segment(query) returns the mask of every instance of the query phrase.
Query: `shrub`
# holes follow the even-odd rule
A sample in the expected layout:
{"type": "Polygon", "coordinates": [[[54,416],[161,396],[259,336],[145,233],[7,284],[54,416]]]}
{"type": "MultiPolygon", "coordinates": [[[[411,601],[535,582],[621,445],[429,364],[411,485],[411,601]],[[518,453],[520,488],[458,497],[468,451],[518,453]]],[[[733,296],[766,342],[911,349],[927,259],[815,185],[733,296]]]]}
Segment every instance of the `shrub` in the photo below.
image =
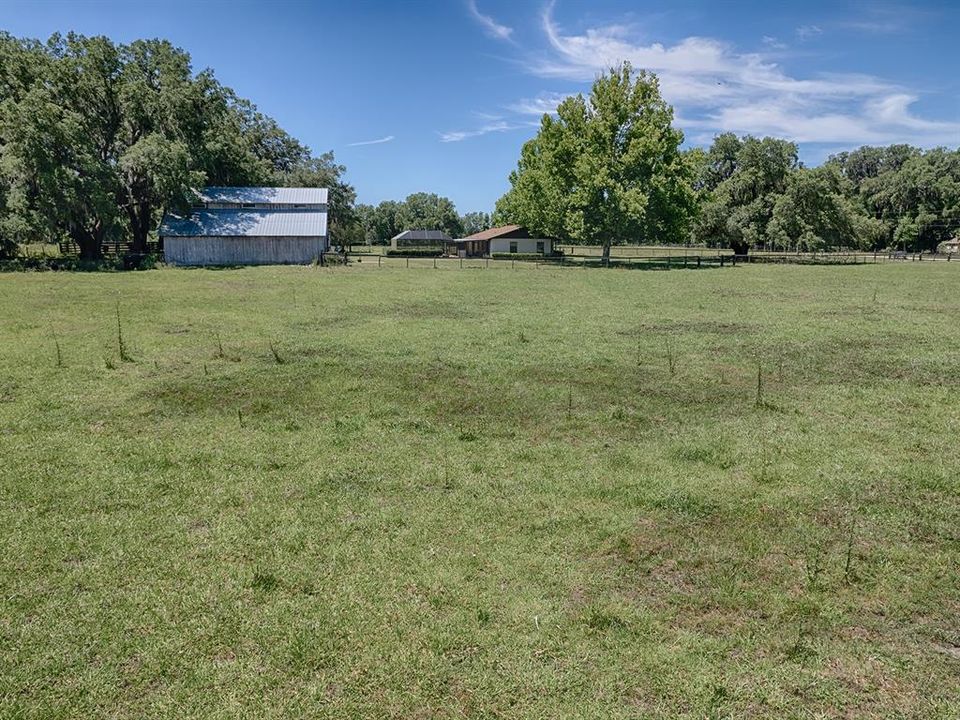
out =
{"type": "Polygon", "coordinates": [[[106,257],[96,261],[84,260],[73,257],[53,257],[29,256],[6,260],[0,260],[0,272],[49,271],[87,271],[91,272],[112,271],[122,269],[121,261],[114,257],[106,257]]]}
{"type": "Polygon", "coordinates": [[[441,249],[443,246],[443,242],[437,240],[417,239],[398,239],[396,242],[398,248],[404,249],[421,248],[441,249]]]}
{"type": "Polygon", "coordinates": [[[386,251],[386,256],[389,257],[439,257],[443,255],[442,248],[433,247],[431,248],[413,248],[393,249],[386,251]]]}
{"type": "Polygon", "coordinates": [[[556,251],[552,254],[526,253],[509,253],[499,252],[490,254],[492,259],[503,260],[530,261],[558,261],[562,259],[564,255],[562,251],[556,251]]]}

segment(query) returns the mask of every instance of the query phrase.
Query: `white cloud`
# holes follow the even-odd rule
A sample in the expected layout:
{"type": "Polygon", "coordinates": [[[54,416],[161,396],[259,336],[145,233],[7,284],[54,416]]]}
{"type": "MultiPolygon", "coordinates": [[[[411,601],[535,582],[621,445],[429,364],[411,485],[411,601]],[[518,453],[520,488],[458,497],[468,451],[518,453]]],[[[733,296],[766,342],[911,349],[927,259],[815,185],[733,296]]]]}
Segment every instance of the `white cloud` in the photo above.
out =
{"type": "Polygon", "coordinates": [[[762,43],[766,46],[772,49],[778,50],[782,50],[788,48],[787,44],[781,41],[777,38],[772,36],[762,36],[762,43]]]}
{"type": "Polygon", "coordinates": [[[382,138],[371,140],[349,143],[348,147],[364,146],[369,145],[381,144],[390,142],[394,140],[396,136],[390,135],[382,138]]]}
{"type": "Polygon", "coordinates": [[[823,32],[822,28],[816,25],[804,25],[800,26],[796,29],[796,33],[800,40],[805,41],[822,34],[823,32]]]}
{"type": "Polygon", "coordinates": [[[505,132],[533,127],[537,127],[539,123],[525,122],[511,122],[501,121],[492,122],[471,130],[465,130],[442,132],[440,134],[440,142],[448,143],[451,142],[458,142],[470,138],[477,137],[492,133],[505,132]]]}
{"type": "Polygon", "coordinates": [[[520,115],[532,115],[541,116],[545,114],[555,114],[558,105],[567,97],[576,94],[575,92],[563,93],[550,92],[540,94],[534,98],[527,98],[516,101],[507,107],[511,112],[520,115]]]}
{"type": "Polygon", "coordinates": [[[510,40],[513,32],[513,28],[497,23],[491,16],[480,13],[475,0],[467,0],[467,7],[470,14],[483,28],[488,35],[494,38],[502,40],[510,40]]]}
{"type": "MultiPolygon", "coordinates": [[[[636,42],[630,29],[618,24],[594,27],[575,33],[565,32],[553,21],[553,3],[547,5],[540,20],[549,45],[549,53],[525,59],[528,72],[546,78],[588,83],[600,73],[626,60],[636,68],[651,70],[659,76],[663,96],[684,119],[678,126],[701,131],[697,138],[724,131],[770,135],[817,143],[859,143],[910,142],[921,145],[960,144],[960,123],[926,120],[909,112],[917,98],[895,84],[871,75],[848,73],[823,73],[800,78],[786,72],[768,52],[741,52],[729,43],[709,37],[687,37],[672,45],[636,42]]],[[[545,93],[536,98],[519,101],[509,108],[517,114],[540,114],[562,96],[545,93]]],[[[813,26],[804,26],[806,38],[823,31],[813,26]]],[[[780,42],[768,36],[763,44],[772,49],[780,42]]]]}
{"type": "Polygon", "coordinates": [[[836,23],[836,27],[870,34],[901,34],[910,31],[918,25],[934,19],[937,14],[934,9],[921,7],[914,5],[894,4],[870,2],[871,3],[861,3],[854,7],[851,18],[836,23]]]}

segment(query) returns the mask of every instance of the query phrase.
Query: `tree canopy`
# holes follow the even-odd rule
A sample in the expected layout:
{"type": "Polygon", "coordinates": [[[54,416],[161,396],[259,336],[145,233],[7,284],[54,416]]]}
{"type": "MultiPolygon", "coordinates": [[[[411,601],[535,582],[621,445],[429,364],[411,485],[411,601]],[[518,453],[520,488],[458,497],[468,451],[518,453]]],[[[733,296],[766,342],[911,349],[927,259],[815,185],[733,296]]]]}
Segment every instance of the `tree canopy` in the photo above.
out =
{"type": "Polygon", "coordinates": [[[357,215],[365,242],[372,245],[388,243],[391,238],[405,230],[442,230],[452,237],[458,237],[490,228],[490,214],[482,212],[470,212],[462,216],[458,215],[455,205],[451,199],[432,193],[420,192],[409,195],[402,201],[384,201],[375,206],[361,205],[357,207],[357,215]]]}
{"type": "Polygon", "coordinates": [[[303,185],[331,188],[330,215],[331,235],[345,231],[352,221],[353,189],[342,180],[344,169],[329,152],[318,157],[250,103],[219,83],[209,70],[194,74],[189,54],[162,40],[140,40],[120,45],[104,37],[87,37],[71,33],[65,36],[55,35],[45,44],[0,33],[0,252],[23,240],[74,240],[84,258],[97,259],[105,242],[127,238],[135,251],[143,252],[165,209],[185,208],[201,185],[303,185]]]}
{"type": "Polygon", "coordinates": [[[752,245],[783,250],[878,249],[901,246],[928,251],[960,229],[960,150],[935,149],[927,151],[905,145],[865,147],[835,155],[820,167],[808,169],[799,162],[797,144],[780,139],[743,137],[729,133],[718,135],[708,150],[691,149],[686,156],[694,171],[694,186],[698,194],[700,213],[691,237],[696,241],[735,248],[740,253],[752,245]]]}
{"type": "Polygon", "coordinates": [[[537,136],[523,146],[517,169],[510,175],[511,188],[497,203],[495,222],[515,222],[529,227],[535,232],[574,242],[590,242],[602,245],[605,259],[609,257],[610,245],[631,242],[663,243],[685,234],[696,208],[690,168],[679,150],[684,135],[672,126],[673,110],[661,97],[657,77],[644,71],[634,72],[627,62],[596,79],[589,97],[568,97],[557,107],[557,118],[544,114],[537,136]]]}

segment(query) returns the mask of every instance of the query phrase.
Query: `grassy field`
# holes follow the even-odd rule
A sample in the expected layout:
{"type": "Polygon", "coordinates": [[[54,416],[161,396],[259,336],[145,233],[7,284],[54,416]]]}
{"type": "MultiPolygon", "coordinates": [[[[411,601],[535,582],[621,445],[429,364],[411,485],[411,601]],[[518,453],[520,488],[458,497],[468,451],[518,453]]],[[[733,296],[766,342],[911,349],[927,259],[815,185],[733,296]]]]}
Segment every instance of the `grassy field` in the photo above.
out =
{"type": "Polygon", "coordinates": [[[0,275],[0,718],[556,717],[953,718],[960,716],[960,388],[960,265],[924,263],[849,267],[753,267],[663,272],[558,269],[474,270],[265,268],[0,275]],[[118,348],[118,301],[125,359],[118,348]]]}

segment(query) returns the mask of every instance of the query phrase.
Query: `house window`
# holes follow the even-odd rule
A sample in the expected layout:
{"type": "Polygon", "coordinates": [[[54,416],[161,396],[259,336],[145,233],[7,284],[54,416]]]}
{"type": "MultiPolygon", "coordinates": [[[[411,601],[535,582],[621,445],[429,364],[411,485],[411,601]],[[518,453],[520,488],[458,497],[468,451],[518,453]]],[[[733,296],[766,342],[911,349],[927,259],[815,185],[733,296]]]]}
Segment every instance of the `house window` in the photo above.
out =
{"type": "Polygon", "coordinates": [[[518,243],[515,241],[511,241],[510,244],[509,252],[512,253],[518,253],[518,243]]]}
{"type": "Polygon", "coordinates": [[[537,241],[536,244],[536,252],[539,254],[544,254],[545,250],[545,245],[544,241],[537,241]]]}

